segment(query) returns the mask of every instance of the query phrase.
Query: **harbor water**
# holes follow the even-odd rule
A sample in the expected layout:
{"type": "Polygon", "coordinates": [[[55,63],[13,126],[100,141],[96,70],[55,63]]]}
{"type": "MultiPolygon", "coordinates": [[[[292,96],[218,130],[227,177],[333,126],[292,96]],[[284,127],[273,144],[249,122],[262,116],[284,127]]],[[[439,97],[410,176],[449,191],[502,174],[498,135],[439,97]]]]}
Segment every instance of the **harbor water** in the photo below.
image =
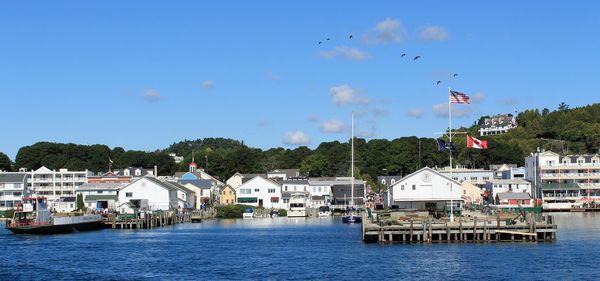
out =
{"type": "Polygon", "coordinates": [[[477,279],[500,280],[600,280],[600,213],[556,213],[555,218],[558,225],[557,241],[544,243],[522,242],[506,243],[398,244],[366,244],[362,242],[360,225],[342,224],[340,218],[295,218],[272,218],[245,220],[210,220],[197,224],[185,224],[149,230],[107,230],[48,236],[15,235],[1,227],[0,232],[0,280],[265,280],[454,280],[477,279]]]}

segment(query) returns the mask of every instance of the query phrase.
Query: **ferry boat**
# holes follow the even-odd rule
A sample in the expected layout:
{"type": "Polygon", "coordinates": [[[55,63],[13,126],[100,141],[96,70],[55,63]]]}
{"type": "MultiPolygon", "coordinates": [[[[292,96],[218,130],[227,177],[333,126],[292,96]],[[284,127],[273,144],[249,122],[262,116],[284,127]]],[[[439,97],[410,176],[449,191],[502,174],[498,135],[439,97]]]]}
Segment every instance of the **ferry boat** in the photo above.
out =
{"type": "Polygon", "coordinates": [[[307,216],[306,207],[306,195],[302,193],[295,193],[291,195],[289,202],[290,207],[287,216],[290,217],[305,217],[307,216]]]}
{"type": "Polygon", "coordinates": [[[243,216],[243,218],[246,219],[252,219],[253,217],[253,210],[252,208],[248,208],[244,211],[243,216]]]}
{"type": "Polygon", "coordinates": [[[319,207],[319,212],[318,216],[321,217],[327,217],[331,216],[331,212],[329,207],[327,206],[323,206],[319,207]]]}
{"type": "Polygon", "coordinates": [[[47,206],[47,198],[41,196],[37,197],[27,197],[23,198],[23,204],[19,204],[12,219],[7,222],[5,228],[16,234],[51,234],[68,233],[78,231],[86,231],[99,229],[103,227],[101,215],[58,216],[49,212],[47,206]]]}

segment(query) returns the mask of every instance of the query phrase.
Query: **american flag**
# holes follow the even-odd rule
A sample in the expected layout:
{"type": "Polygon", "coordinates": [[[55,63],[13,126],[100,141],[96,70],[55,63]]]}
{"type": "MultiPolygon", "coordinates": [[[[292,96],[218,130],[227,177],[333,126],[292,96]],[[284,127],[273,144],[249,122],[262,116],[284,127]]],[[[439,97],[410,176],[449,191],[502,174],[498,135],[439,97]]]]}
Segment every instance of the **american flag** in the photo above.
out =
{"type": "Polygon", "coordinates": [[[470,103],[470,98],[466,94],[459,92],[450,90],[450,99],[451,103],[455,103],[468,104],[470,103]]]}

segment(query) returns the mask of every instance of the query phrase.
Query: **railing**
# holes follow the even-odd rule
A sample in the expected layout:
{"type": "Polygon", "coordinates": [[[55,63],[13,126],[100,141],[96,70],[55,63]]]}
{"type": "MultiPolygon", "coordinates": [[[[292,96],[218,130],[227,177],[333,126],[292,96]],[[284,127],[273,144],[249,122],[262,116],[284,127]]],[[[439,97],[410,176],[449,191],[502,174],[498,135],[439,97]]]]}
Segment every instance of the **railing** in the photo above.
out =
{"type": "Polygon", "coordinates": [[[576,183],[544,183],[541,185],[542,189],[580,189],[579,185],[576,183]]]}

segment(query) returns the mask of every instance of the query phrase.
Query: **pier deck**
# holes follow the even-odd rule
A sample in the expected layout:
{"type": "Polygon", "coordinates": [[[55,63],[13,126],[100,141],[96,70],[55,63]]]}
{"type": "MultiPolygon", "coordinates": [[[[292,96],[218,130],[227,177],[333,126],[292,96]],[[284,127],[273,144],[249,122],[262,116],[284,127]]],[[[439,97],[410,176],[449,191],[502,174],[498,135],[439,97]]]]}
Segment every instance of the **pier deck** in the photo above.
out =
{"type": "Polygon", "coordinates": [[[424,219],[408,219],[393,221],[375,221],[368,219],[365,214],[363,218],[362,234],[364,242],[395,243],[440,243],[463,242],[500,242],[531,241],[554,241],[556,237],[557,226],[552,221],[552,216],[547,216],[538,220],[532,215],[523,221],[514,224],[501,221],[499,217],[494,218],[486,217],[456,218],[455,222],[449,222],[444,220],[424,219]]]}

